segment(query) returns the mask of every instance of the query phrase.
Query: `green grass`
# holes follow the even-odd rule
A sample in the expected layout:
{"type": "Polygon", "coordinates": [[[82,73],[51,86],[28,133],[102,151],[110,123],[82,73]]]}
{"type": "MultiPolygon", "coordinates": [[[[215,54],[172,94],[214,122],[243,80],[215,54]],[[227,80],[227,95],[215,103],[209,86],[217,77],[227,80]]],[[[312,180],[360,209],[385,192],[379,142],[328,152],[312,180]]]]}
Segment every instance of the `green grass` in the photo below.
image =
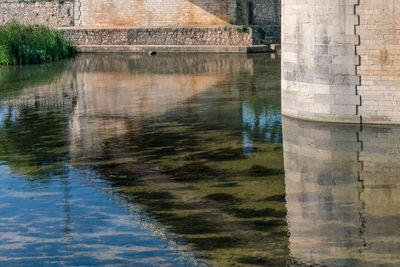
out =
{"type": "Polygon", "coordinates": [[[76,53],[76,49],[71,44],[64,35],[62,31],[55,30],[45,26],[35,25],[23,25],[16,22],[10,22],[0,27],[0,65],[32,64],[37,63],[56,61],[60,59],[72,56],[76,53]]]}
{"type": "Polygon", "coordinates": [[[247,31],[247,26],[246,25],[243,25],[239,26],[236,28],[239,33],[243,33],[247,31]]]}

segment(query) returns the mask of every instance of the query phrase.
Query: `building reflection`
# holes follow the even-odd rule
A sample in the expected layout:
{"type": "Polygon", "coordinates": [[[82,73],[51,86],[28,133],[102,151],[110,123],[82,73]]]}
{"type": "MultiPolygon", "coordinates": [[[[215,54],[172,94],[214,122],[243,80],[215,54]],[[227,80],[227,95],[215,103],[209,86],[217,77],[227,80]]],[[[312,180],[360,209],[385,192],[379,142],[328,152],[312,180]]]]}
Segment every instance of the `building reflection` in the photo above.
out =
{"type": "Polygon", "coordinates": [[[400,131],[399,127],[339,125],[307,122],[283,118],[283,134],[286,193],[287,218],[290,235],[290,249],[293,262],[327,266],[355,266],[398,265],[400,261],[400,241],[398,237],[400,233],[400,188],[400,143],[398,138],[400,131]]]}
{"type": "MultiPolygon", "coordinates": [[[[109,185],[126,208],[135,203],[135,212],[143,212],[166,229],[161,235],[170,240],[176,240],[195,250],[197,256],[220,266],[241,265],[277,265],[287,260],[287,232],[283,175],[281,121],[279,115],[279,60],[271,60],[270,55],[194,55],[190,56],[170,55],[152,57],[128,54],[89,55],[79,57],[68,65],[66,69],[43,82],[21,84],[0,99],[0,104],[10,109],[4,111],[4,125],[0,125],[0,134],[5,137],[0,145],[14,145],[0,155],[14,171],[37,182],[42,178],[53,179],[64,169],[63,175],[69,178],[68,169],[90,170],[94,177],[101,177],[102,183],[109,185]]],[[[63,182],[65,223],[63,234],[68,239],[75,231],[70,227],[75,218],[71,214],[70,205],[74,205],[74,195],[70,193],[68,179],[63,182]]]]}
{"type": "MultiPolygon", "coordinates": [[[[315,123],[279,118],[279,77],[276,62],[261,56],[231,55],[156,56],[114,55],[86,55],[64,65],[43,69],[39,80],[31,79],[39,73],[14,70],[0,76],[9,82],[3,83],[0,114],[0,157],[11,169],[33,180],[61,175],[68,176],[68,167],[87,168],[99,174],[127,203],[136,203],[151,217],[198,250],[199,254],[223,266],[251,264],[275,266],[286,262],[290,265],[354,266],[361,265],[400,265],[399,214],[400,202],[398,184],[400,169],[400,127],[359,126],[315,123]],[[285,178],[283,174],[282,142],[283,146],[285,178]]],[[[65,220],[64,235],[70,236],[70,208],[73,198],[66,179],[63,184],[65,220]]]]}

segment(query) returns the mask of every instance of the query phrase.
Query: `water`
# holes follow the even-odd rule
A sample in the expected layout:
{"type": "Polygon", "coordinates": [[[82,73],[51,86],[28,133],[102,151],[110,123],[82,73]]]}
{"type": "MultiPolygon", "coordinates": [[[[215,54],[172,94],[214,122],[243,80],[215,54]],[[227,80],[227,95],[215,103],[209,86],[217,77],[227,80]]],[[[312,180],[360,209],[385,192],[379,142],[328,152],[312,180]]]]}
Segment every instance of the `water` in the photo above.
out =
{"type": "Polygon", "coordinates": [[[179,55],[87,54],[74,59],[51,64],[0,68],[0,262],[2,266],[31,265],[202,266],[305,266],[310,265],[333,266],[400,265],[399,211],[400,203],[398,188],[400,149],[399,128],[311,123],[280,117],[280,57],[268,54],[244,55],[179,55]]]}

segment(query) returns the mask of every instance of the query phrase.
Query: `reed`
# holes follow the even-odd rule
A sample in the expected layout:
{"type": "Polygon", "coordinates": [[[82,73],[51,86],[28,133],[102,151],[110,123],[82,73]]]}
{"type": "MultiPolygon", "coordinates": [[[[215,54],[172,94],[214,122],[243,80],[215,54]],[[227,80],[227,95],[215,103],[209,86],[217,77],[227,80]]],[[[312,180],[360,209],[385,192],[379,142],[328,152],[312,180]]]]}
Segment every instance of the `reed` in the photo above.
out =
{"type": "Polygon", "coordinates": [[[5,65],[28,64],[47,62],[55,61],[75,55],[76,51],[75,47],[71,44],[62,31],[39,25],[25,25],[15,22],[11,22],[4,25],[0,26],[0,64],[5,65]]]}

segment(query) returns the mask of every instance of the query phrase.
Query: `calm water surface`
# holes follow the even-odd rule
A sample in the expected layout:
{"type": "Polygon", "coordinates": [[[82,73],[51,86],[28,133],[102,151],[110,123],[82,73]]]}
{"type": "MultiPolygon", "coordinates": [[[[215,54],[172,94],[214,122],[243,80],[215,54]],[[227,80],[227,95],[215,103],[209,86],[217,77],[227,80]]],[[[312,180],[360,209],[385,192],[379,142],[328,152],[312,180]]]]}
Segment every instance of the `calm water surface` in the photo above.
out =
{"type": "Polygon", "coordinates": [[[400,127],[366,127],[313,123],[280,118],[280,58],[276,55],[158,55],[154,57],[130,54],[88,54],[54,64],[0,68],[0,266],[41,265],[97,266],[101,265],[142,266],[332,266],[396,266],[400,264],[400,182],[400,127]]]}

